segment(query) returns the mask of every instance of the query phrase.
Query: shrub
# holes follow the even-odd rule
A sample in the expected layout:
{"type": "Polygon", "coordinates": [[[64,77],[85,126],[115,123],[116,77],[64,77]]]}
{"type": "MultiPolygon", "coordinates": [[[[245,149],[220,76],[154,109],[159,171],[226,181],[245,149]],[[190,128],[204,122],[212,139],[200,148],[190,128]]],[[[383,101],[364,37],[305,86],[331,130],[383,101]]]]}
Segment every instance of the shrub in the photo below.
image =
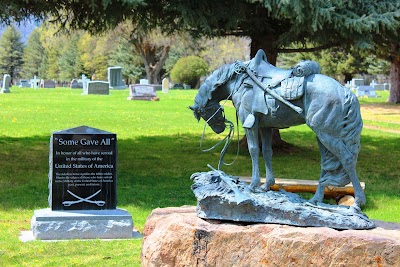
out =
{"type": "Polygon", "coordinates": [[[187,84],[191,86],[191,88],[195,88],[198,84],[200,77],[208,73],[208,66],[204,59],[196,56],[187,56],[189,57],[184,57],[178,60],[172,69],[170,74],[172,80],[176,83],[183,83],[187,84]]]}

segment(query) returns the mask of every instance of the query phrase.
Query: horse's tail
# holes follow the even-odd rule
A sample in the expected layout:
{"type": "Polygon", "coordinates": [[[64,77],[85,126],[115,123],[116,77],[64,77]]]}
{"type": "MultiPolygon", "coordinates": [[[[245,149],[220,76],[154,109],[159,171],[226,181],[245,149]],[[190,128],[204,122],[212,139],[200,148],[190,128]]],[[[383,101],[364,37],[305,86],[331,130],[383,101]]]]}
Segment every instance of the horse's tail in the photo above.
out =
{"type": "MultiPolygon", "coordinates": [[[[352,154],[356,161],[360,148],[360,136],[363,125],[360,110],[360,106],[357,98],[348,88],[337,88],[340,90],[344,90],[344,98],[342,104],[342,108],[343,110],[340,125],[340,132],[337,138],[341,140],[352,154]]],[[[338,157],[331,152],[326,150],[323,158],[323,162],[321,162],[321,166],[323,174],[320,180],[320,184],[323,185],[344,186],[350,182],[350,178],[347,174],[338,157]]]]}
{"type": "Polygon", "coordinates": [[[342,131],[340,136],[346,146],[351,153],[352,153],[356,158],[360,150],[360,135],[362,130],[363,124],[360,111],[360,106],[357,97],[347,88],[343,87],[344,89],[344,93],[343,112],[341,126],[342,131]]]}

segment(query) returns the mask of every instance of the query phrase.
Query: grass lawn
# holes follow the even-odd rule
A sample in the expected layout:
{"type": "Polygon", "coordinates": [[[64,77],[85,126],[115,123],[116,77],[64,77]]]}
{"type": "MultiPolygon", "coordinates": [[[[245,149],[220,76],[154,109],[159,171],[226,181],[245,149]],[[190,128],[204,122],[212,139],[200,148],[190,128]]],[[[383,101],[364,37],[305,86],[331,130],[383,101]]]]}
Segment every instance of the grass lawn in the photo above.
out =
{"type": "MultiPolygon", "coordinates": [[[[102,241],[98,240],[87,241],[47,242],[38,241],[23,243],[18,239],[21,230],[30,230],[30,221],[34,210],[48,207],[48,168],[49,140],[52,132],[78,126],[85,125],[116,133],[118,140],[118,207],[128,210],[132,214],[136,230],[142,231],[147,217],[155,207],[195,205],[196,201],[190,189],[190,174],[199,171],[208,171],[207,164],[218,165],[219,151],[204,153],[200,151],[199,143],[204,121],[198,124],[187,107],[192,104],[197,90],[174,90],[167,94],[159,93],[160,101],[155,102],[126,100],[129,90],[111,91],[111,95],[81,95],[82,90],[66,89],[20,89],[12,86],[10,94],[0,94],[0,266],[140,266],[141,240],[102,241]]],[[[365,127],[362,133],[362,148],[357,166],[360,179],[366,183],[367,203],[363,210],[371,219],[400,222],[400,106],[385,103],[388,92],[378,92],[382,97],[374,99],[360,99],[365,127]]],[[[318,179],[320,169],[318,145],[311,130],[304,125],[280,131],[282,138],[296,147],[288,154],[279,152],[274,154],[273,163],[276,178],[318,179]]],[[[251,164],[247,151],[241,150],[235,164],[222,169],[231,174],[249,176],[251,172],[251,164]]],[[[204,146],[211,146],[224,137],[213,134],[208,128],[204,146]]],[[[230,105],[226,105],[226,113],[230,120],[235,121],[234,108],[230,105]]],[[[235,155],[235,145],[232,145],[226,161],[233,160],[235,155]]]]}

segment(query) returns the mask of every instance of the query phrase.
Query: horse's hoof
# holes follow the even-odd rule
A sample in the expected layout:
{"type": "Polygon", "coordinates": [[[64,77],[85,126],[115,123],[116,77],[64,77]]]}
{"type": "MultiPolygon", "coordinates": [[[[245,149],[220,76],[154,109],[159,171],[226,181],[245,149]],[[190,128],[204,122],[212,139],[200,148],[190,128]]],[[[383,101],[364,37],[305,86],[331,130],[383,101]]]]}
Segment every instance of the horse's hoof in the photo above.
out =
{"type": "Polygon", "coordinates": [[[270,186],[266,183],[262,185],[261,188],[263,191],[269,191],[270,190],[270,186]]]}
{"type": "Polygon", "coordinates": [[[259,193],[264,192],[261,188],[260,186],[253,186],[249,185],[247,189],[249,191],[252,193],[259,193]]]}
{"type": "Polygon", "coordinates": [[[360,207],[365,205],[366,201],[365,197],[361,198],[357,198],[356,196],[355,201],[355,202],[353,206],[356,206],[360,208],[360,207]]]}
{"type": "Polygon", "coordinates": [[[317,205],[315,206],[319,205],[317,204],[323,201],[316,198],[312,197],[314,198],[312,198],[309,200],[307,202],[313,205],[317,205]]]}
{"type": "Polygon", "coordinates": [[[261,190],[262,189],[265,191],[269,191],[272,185],[273,186],[275,183],[275,179],[273,178],[271,179],[267,179],[266,183],[265,183],[261,186],[261,190]]]}
{"type": "Polygon", "coordinates": [[[257,182],[252,181],[249,186],[249,189],[254,192],[255,189],[260,188],[260,183],[259,181],[257,182]]]}

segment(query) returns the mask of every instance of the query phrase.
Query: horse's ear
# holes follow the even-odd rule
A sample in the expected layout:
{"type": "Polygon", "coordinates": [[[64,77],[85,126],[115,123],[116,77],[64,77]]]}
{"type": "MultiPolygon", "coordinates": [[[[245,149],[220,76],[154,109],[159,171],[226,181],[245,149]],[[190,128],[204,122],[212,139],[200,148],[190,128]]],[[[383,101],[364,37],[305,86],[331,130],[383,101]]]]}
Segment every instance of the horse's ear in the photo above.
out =
{"type": "Polygon", "coordinates": [[[253,57],[254,61],[254,62],[256,66],[260,64],[262,60],[263,61],[267,61],[267,57],[265,53],[262,49],[259,49],[256,54],[254,58],[253,57]]]}

